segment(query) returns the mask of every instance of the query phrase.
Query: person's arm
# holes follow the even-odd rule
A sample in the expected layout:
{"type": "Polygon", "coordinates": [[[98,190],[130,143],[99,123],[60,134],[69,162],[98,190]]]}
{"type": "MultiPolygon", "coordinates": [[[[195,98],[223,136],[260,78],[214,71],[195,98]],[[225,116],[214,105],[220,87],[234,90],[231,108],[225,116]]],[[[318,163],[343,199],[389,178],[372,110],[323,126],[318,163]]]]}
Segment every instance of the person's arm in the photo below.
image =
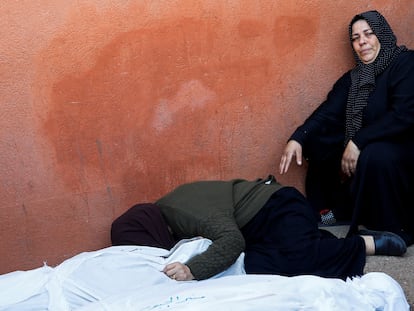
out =
{"type": "Polygon", "coordinates": [[[199,236],[212,240],[212,243],[207,250],[200,254],[195,256],[186,262],[175,262],[165,266],[163,272],[170,277],[180,281],[193,280],[191,279],[201,280],[209,278],[227,269],[234,263],[245,248],[245,240],[239,228],[231,211],[221,212],[214,210],[210,213],[210,216],[204,216],[185,209],[173,209],[168,206],[162,205],[168,222],[174,233],[179,238],[189,238],[199,236]]]}
{"type": "Polygon", "coordinates": [[[386,113],[380,118],[368,125],[360,129],[352,139],[361,151],[369,142],[383,140],[391,140],[395,138],[400,138],[402,134],[408,130],[413,131],[414,123],[414,52],[409,52],[402,56],[389,72],[389,84],[387,92],[378,91],[389,99],[389,108],[386,113]]]}
{"type": "Polygon", "coordinates": [[[198,236],[210,239],[212,243],[205,252],[195,256],[185,263],[190,270],[195,279],[199,280],[208,278],[229,268],[237,259],[245,247],[245,242],[242,234],[238,227],[234,216],[233,187],[233,183],[226,181],[200,181],[179,186],[171,192],[160,199],[156,203],[161,207],[161,211],[176,237],[181,238],[190,238],[198,236]]]}
{"type": "Polygon", "coordinates": [[[191,271],[196,280],[200,280],[209,278],[227,269],[234,263],[245,248],[245,240],[235,221],[233,216],[224,214],[219,215],[215,214],[201,222],[200,227],[199,234],[204,237],[213,241],[206,251],[190,259],[186,264],[191,271]]]}

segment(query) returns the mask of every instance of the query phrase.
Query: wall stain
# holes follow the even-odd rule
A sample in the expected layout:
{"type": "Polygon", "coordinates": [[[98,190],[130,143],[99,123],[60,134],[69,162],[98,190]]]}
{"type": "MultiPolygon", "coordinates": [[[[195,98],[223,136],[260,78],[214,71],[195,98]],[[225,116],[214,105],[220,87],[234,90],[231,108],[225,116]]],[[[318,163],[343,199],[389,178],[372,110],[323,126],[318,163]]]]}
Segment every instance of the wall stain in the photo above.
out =
{"type": "MultiPolygon", "coordinates": [[[[229,37],[221,33],[220,24],[214,21],[206,22],[188,17],[157,23],[157,27],[138,29],[121,33],[96,53],[96,58],[86,70],[58,76],[55,81],[50,81],[50,98],[48,102],[48,114],[43,126],[44,134],[52,144],[56,157],[58,173],[67,186],[76,191],[102,186],[117,185],[124,188],[133,187],[148,189],[148,184],[159,182],[158,172],[173,184],[208,175],[219,179],[221,173],[218,167],[226,164],[211,151],[220,149],[222,153],[232,152],[233,145],[221,144],[222,127],[234,128],[233,122],[239,122],[238,118],[229,118],[223,125],[215,112],[228,113],[237,108],[237,103],[251,96],[256,96],[270,85],[273,69],[279,65],[277,60],[268,59],[269,52],[264,49],[247,53],[251,47],[249,40],[229,37]],[[105,155],[101,149],[105,145],[105,155]]],[[[256,25],[255,21],[244,21],[239,28],[243,37],[256,37],[260,33],[247,31],[248,25],[256,25]]],[[[254,135],[256,121],[249,117],[247,122],[238,125],[240,131],[247,130],[254,135]]],[[[167,182],[165,186],[153,191],[154,195],[165,192],[171,185],[167,182]]],[[[268,39],[263,37],[261,45],[273,48],[268,39]]],[[[240,136],[233,144],[243,146],[243,140],[240,136]]],[[[55,52],[54,46],[49,46],[50,53],[55,52]]],[[[58,58],[64,63],[65,54],[58,58]]],[[[42,58],[47,58],[47,49],[42,58]]],[[[53,42],[61,42],[57,37],[53,42]]],[[[48,66],[60,65],[52,63],[48,66]]]]}
{"type": "Polygon", "coordinates": [[[266,25],[262,22],[257,20],[251,19],[244,19],[239,22],[238,27],[238,31],[241,38],[252,38],[261,36],[266,34],[266,25]]]}
{"type": "MultiPolygon", "coordinates": [[[[306,47],[306,51],[302,51],[302,55],[312,55],[308,49],[313,45],[308,43],[315,40],[316,34],[319,29],[318,24],[319,21],[316,14],[311,14],[308,16],[278,16],[275,21],[274,28],[274,38],[273,40],[276,47],[276,54],[281,57],[285,58],[291,56],[296,51],[306,47]]],[[[297,61],[302,62],[303,58],[297,61]]]]}

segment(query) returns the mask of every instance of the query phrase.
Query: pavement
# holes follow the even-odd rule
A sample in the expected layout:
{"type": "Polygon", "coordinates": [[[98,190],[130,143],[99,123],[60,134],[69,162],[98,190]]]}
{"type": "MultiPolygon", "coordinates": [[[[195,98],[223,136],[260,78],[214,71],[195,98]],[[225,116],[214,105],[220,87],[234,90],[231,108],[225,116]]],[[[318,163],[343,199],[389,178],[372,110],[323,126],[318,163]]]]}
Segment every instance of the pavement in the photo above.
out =
{"type": "MultiPolygon", "coordinates": [[[[367,260],[364,273],[373,272],[384,272],[390,276],[399,283],[403,290],[410,306],[410,310],[414,310],[414,245],[409,247],[403,257],[385,256],[367,256],[367,260]]],[[[348,230],[348,226],[344,225],[338,226],[325,226],[322,228],[328,230],[339,237],[344,237],[348,230]]]]}

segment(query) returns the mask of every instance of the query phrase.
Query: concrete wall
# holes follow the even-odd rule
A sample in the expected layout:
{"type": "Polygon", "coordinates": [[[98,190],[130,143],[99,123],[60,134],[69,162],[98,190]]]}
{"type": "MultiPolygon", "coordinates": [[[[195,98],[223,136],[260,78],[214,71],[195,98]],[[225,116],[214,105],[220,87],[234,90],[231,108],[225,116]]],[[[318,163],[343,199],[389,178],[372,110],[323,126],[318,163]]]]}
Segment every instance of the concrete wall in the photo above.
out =
{"type": "MultiPolygon", "coordinates": [[[[355,13],[376,8],[387,17],[402,44],[414,46],[414,2],[410,0],[391,1],[379,0],[375,1],[321,0],[317,1],[257,0],[196,1],[160,0],[122,1],[100,0],[71,1],[63,0],[16,1],[6,0],[0,4],[0,203],[0,273],[41,266],[44,261],[52,266],[77,253],[109,246],[109,230],[111,221],[134,203],[152,201],[181,183],[198,179],[256,178],[276,174],[281,152],[289,135],[323,99],[334,81],[353,64],[347,33],[348,22],[355,13]]],[[[287,176],[278,177],[283,183],[303,188],[304,168],[293,168],[287,176]]]]}

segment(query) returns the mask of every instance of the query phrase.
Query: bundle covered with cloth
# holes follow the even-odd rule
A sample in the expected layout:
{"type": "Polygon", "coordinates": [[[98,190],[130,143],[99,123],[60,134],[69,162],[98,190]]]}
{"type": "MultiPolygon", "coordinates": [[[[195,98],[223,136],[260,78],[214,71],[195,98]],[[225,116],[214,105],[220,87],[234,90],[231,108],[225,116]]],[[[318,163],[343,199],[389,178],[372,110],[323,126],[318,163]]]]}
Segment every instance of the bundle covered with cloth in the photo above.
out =
{"type": "Polygon", "coordinates": [[[82,253],[67,260],[55,267],[46,266],[27,271],[16,271],[0,276],[0,310],[18,311],[35,310],[67,311],[72,310],[85,311],[108,310],[211,310],[215,308],[219,310],[235,309],[240,310],[274,310],[276,305],[281,310],[376,310],[393,311],[410,310],[400,285],[389,276],[383,273],[372,272],[360,277],[345,280],[307,275],[291,277],[272,275],[245,275],[242,254],[230,268],[215,276],[206,280],[181,282],[170,279],[161,270],[168,262],[181,261],[185,262],[204,251],[212,244],[210,240],[201,238],[179,241],[172,249],[143,246],[114,246],[95,251],[82,253]]]}

